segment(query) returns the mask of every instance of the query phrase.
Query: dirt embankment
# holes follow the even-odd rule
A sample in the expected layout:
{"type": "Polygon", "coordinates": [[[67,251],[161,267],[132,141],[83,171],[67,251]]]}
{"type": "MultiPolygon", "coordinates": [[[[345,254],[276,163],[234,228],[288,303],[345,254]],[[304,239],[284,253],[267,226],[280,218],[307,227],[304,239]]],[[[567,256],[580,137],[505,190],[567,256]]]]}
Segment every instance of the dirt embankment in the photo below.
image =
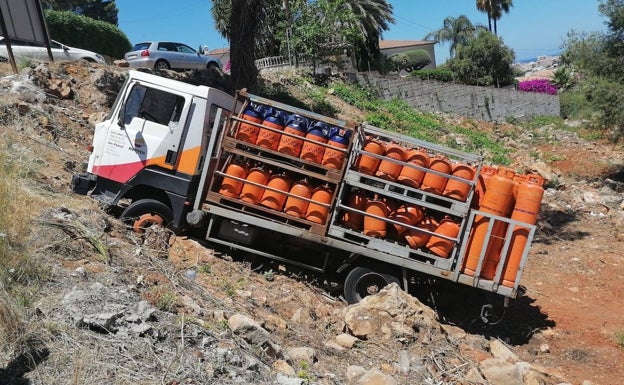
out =
{"type": "MultiPolygon", "coordinates": [[[[17,343],[0,345],[0,383],[28,378],[41,383],[243,383],[391,384],[435,383],[454,384],[521,383],[497,381],[507,373],[524,373],[524,383],[619,384],[624,376],[624,306],[622,285],[624,245],[624,161],[621,147],[599,141],[588,141],[549,125],[525,133],[510,124],[502,127],[480,121],[476,128],[497,135],[514,149],[514,167],[521,171],[537,171],[548,178],[536,242],[523,275],[527,295],[513,302],[503,322],[493,327],[480,323],[475,293],[443,287],[414,287],[414,296],[435,309],[435,313],[392,290],[384,295],[402,310],[384,308],[389,302],[371,303],[364,308],[348,308],[338,297],[340,282],[260,259],[249,258],[205,245],[189,233],[176,237],[157,231],[140,237],[130,233],[88,198],[69,194],[70,175],[84,166],[94,123],[102,119],[120,87],[125,69],[80,63],[43,66],[0,81],[0,144],[5,157],[25,170],[26,182],[21,185],[28,216],[32,221],[28,239],[21,240],[30,256],[46,271],[27,290],[8,287],[13,302],[23,302],[17,343]],[[377,328],[366,330],[366,325],[352,321],[359,318],[375,317],[377,328]],[[16,352],[28,345],[30,356],[16,356],[16,352]],[[528,382],[526,373],[531,373],[536,382],[528,382]]],[[[20,268],[6,271],[7,282],[23,281],[20,268]]],[[[359,112],[343,105],[340,109],[354,119],[359,112]]],[[[461,125],[460,117],[448,121],[461,125]]]]}

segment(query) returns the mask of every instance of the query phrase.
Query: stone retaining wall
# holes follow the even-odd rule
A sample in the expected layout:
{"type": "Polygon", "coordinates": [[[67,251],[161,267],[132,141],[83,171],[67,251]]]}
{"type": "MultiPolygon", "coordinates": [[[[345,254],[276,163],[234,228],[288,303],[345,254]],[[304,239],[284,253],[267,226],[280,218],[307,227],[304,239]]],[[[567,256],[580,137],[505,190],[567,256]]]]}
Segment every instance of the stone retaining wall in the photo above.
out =
{"type": "Polygon", "coordinates": [[[387,99],[398,98],[405,101],[412,107],[419,110],[429,112],[443,112],[454,113],[462,116],[481,120],[502,122],[509,118],[523,119],[538,115],[555,116],[560,116],[560,105],[558,95],[551,95],[517,91],[513,89],[506,89],[472,86],[441,82],[433,80],[423,80],[413,77],[383,76],[366,73],[350,73],[346,76],[352,81],[378,89],[379,98],[387,99]]]}

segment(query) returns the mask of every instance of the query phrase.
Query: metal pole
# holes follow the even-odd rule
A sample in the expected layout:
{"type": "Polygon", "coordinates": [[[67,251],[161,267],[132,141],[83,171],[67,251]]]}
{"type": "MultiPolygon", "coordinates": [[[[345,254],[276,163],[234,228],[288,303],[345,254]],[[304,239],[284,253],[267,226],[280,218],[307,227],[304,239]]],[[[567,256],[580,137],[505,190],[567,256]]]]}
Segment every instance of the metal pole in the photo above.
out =
{"type": "Polygon", "coordinates": [[[4,42],[6,45],[10,63],[15,74],[17,74],[18,70],[15,62],[15,58],[13,54],[7,29],[1,7],[0,8],[0,27],[4,38],[4,42]]]}

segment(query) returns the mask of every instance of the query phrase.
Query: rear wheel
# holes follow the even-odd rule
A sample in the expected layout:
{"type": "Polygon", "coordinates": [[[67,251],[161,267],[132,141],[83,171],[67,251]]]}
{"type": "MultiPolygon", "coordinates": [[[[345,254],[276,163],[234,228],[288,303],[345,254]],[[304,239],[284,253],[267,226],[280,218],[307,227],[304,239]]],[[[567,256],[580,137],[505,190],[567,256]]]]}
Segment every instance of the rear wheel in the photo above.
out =
{"type": "Polygon", "coordinates": [[[141,233],[145,231],[145,229],[153,225],[159,225],[165,227],[169,225],[173,220],[173,212],[168,206],[158,200],[150,199],[141,199],[130,204],[122,213],[120,219],[125,223],[132,227],[134,232],[141,233]]]}
{"type": "Polygon", "coordinates": [[[154,68],[154,69],[159,70],[165,70],[170,69],[170,66],[168,62],[164,60],[159,60],[155,63],[154,68]]]}
{"type": "Polygon", "coordinates": [[[390,283],[397,283],[400,287],[400,282],[399,278],[392,274],[382,270],[377,271],[367,267],[359,266],[351,270],[345,279],[344,288],[344,294],[345,298],[350,305],[361,301],[364,297],[378,293],[382,289],[390,283]]]}

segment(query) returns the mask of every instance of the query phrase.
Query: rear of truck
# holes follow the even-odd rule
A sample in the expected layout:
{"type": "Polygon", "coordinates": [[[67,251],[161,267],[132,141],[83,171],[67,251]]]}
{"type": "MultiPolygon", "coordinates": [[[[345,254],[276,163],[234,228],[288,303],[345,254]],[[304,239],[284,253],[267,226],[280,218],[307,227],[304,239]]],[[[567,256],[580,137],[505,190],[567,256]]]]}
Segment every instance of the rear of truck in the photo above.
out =
{"type": "Polygon", "coordinates": [[[480,210],[479,197],[484,194],[481,157],[369,126],[340,121],[240,91],[237,97],[238,113],[229,117],[217,146],[213,176],[205,178],[188,219],[190,223],[207,229],[206,240],[318,271],[345,273],[344,296],[350,302],[355,302],[394,281],[406,287],[411,277],[416,274],[475,287],[510,298],[518,295],[522,272],[535,229],[533,224],[511,218],[512,200],[505,201],[507,212],[501,215],[480,210]],[[277,111],[293,120],[305,117],[308,122],[305,136],[288,129],[287,118],[281,127],[266,117],[277,111]],[[279,147],[283,141],[301,141],[298,153],[279,147]],[[326,153],[343,154],[339,165],[324,162],[326,153]],[[330,132],[347,133],[348,143],[332,141],[330,132]],[[262,135],[273,134],[275,146],[262,142],[262,135]],[[416,153],[426,154],[427,164],[415,162],[416,153]],[[306,149],[312,147],[322,154],[317,157],[306,155],[306,149]],[[320,136],[318,127],[327,127],[328,134],[320,136]],[[265,119],[259,119],[251,110],[262,113],[265,119]],[[414,180],[414,174],[421,174],[420,180],[414,180]],[[473,256],[468,267],[468,254],[473,256]],[[478,226],[478,241],[474,232],[478,226]]]}

